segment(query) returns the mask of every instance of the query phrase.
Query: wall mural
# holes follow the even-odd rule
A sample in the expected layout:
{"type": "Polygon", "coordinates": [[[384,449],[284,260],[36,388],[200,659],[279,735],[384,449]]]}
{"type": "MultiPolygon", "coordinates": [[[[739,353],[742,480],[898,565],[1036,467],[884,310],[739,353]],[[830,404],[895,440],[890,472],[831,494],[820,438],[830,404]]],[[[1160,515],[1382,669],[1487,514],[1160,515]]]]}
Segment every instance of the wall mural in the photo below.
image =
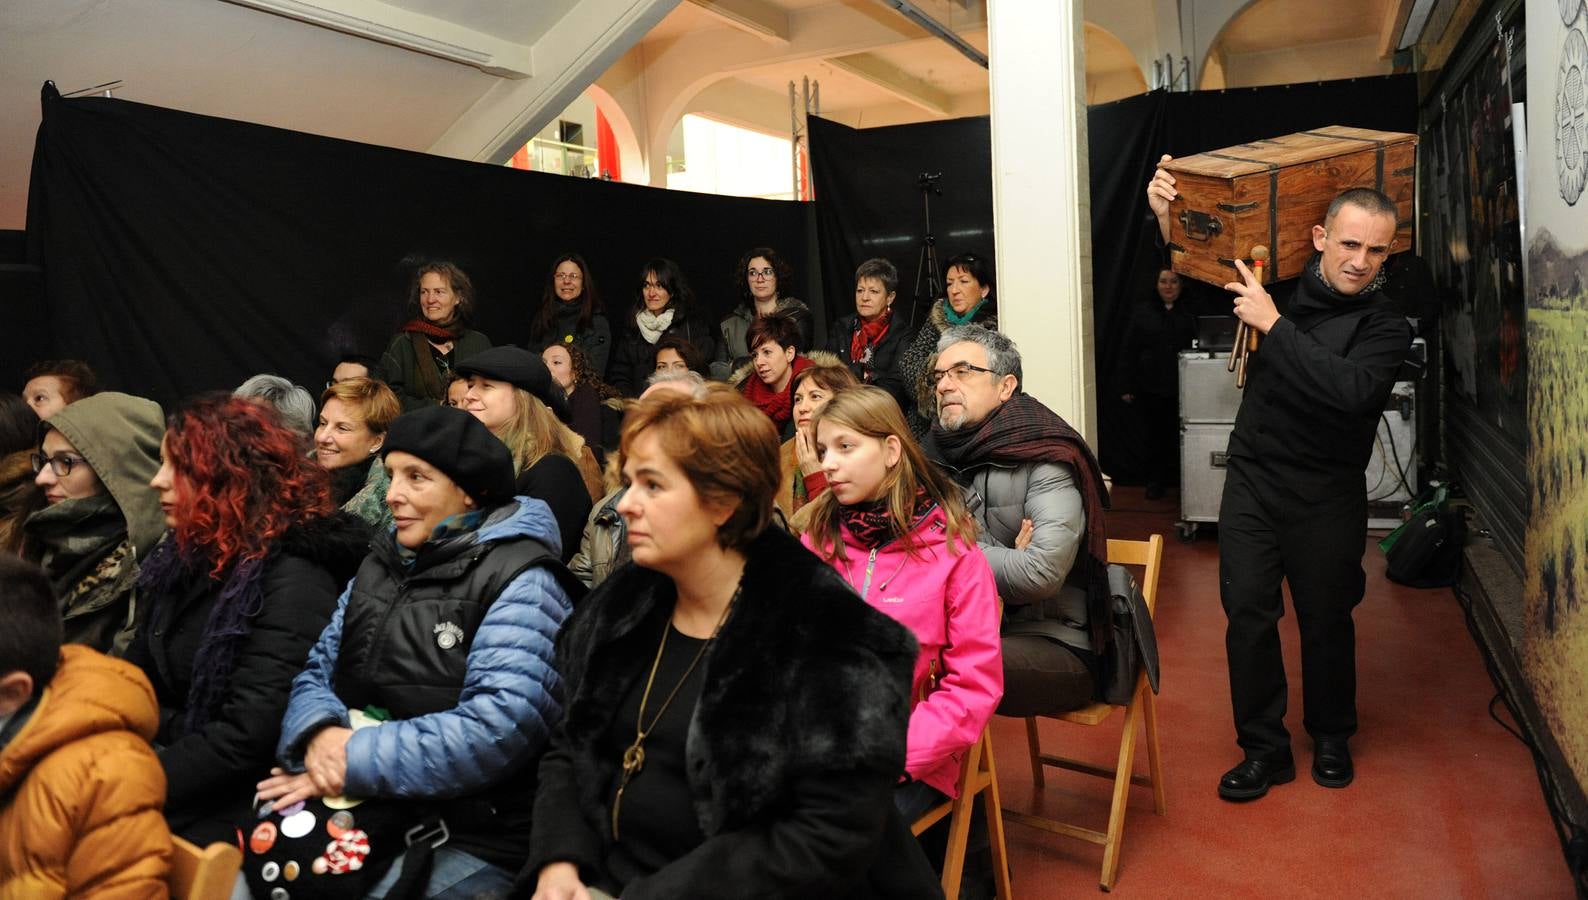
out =
{"type": "Polygon", "coordinates": [[[1582,0],[1529,0],[1526,7],[1529,94],[1527,232],[1528,472],[1531,508],[1526,537],[1525,595],[1526,617],[1522,646],[1523,664],[1537,701],[1580,785],[1588,785],[1588,580],[1588,201],[1582,197],[1588,174],[1588,89],[1588,16],[1582,0]]]}

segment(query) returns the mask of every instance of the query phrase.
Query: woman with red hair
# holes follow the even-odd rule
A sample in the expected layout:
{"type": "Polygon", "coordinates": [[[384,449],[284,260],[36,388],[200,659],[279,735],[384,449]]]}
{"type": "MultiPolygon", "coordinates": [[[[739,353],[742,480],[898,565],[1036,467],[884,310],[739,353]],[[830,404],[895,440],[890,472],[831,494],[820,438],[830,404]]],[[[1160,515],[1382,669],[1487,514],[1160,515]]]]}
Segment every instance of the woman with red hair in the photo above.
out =
{"type": "Polygon", "coordinates": [[[253,784],[270,766],[293,679],[334,610],[339,592],[368,550],[369,530],[357,517],[334,510],[327,472],[301,452],[299,439],[269,409],[245,400],[213,395],[196,401],[170,417],[161,447],[162,465],[150,483],[159,493],[168,533],[144,561],[139,579],[137,632],[127,654],[152,681],[161,707],[160,728],[155,740],[169,787],[165,811],[173,831],[201,844],[235,838],[234,825],[246,812],[253,784]]]}

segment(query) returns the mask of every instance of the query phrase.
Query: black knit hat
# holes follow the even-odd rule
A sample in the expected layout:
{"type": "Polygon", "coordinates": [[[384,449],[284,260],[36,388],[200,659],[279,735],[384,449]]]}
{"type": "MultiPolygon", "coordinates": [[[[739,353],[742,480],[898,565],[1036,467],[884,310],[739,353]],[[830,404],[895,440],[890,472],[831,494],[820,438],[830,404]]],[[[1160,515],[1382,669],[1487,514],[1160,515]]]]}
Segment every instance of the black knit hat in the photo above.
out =
{"type": "Polygon", "coordinates": [[[511,498],[516,491],[513,459],[505,444],[471,414],[453,407],[435,406],[418,409],[401,415],[391,422],[381,449],[382,459],[394,451],[409,453],[446,474],[481,508],[495,506],[511,498]]]}
{"type": "Polygon", "coordinates": [[[514,345],[489,348],[464,360],[454,367],[459,375],[475,374],[489,379],[511,383],[541,400],[564,424],[572,421],[571,407],[562,388],[554,379],[541,357],[514,345]]]}

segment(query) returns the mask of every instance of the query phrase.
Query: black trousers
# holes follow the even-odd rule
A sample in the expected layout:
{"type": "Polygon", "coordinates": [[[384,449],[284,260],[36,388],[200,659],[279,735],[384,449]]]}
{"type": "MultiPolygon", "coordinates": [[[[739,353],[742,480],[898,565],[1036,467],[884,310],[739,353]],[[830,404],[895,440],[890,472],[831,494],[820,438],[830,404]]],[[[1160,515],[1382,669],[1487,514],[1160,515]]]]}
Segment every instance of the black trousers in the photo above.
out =
{"type": "Polygon", "coordinates": [[[1366,491],[1350,491],[1319,501],[1303,502],[1282,485],[1269,483],[1248,460],[1230,459],[1219,518],[1221,600],[1228,620],[1226,642],[1233,710],[1238,742],[1248,759],[1291,760],[1289,736],[1283,721],[1287,706],[1287,685],[1277,624],[1285,611],[1280,582],[1288,582],[1300,632],[1305,730],[1314,738],[1347,738],[1357,731],[1354,612],[1364,595],[1366,577],[1361,565],[1366,535],[1366,491]]]}
{"type": "Polygon", "coordinates": [[[1143,450],[1147,481],[1163,486],[1177,485],[1180,480],[1180,445],[1178,397],[1162,396],[1142,393],[1135,396],[1134,404],[1141,419],[1146,443],[1143,450]]]}

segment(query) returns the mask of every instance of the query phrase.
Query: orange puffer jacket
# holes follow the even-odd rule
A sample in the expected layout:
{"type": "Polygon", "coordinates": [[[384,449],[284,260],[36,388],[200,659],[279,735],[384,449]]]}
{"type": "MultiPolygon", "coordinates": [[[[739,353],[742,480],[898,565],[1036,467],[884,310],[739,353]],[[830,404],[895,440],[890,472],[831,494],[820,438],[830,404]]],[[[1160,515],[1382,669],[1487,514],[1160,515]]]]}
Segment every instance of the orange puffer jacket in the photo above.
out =
{"type": "Polygon", "coordinates": [[[166,898],[171,840],[162,812],[166,786],[162,768],[149,743],[157,728],[157,704],[148,680],[137,667],[77,644],[62,647],[59,667],[27,722],[0,752],[0,850],[0,900],[70,897],[166,898]]]}

